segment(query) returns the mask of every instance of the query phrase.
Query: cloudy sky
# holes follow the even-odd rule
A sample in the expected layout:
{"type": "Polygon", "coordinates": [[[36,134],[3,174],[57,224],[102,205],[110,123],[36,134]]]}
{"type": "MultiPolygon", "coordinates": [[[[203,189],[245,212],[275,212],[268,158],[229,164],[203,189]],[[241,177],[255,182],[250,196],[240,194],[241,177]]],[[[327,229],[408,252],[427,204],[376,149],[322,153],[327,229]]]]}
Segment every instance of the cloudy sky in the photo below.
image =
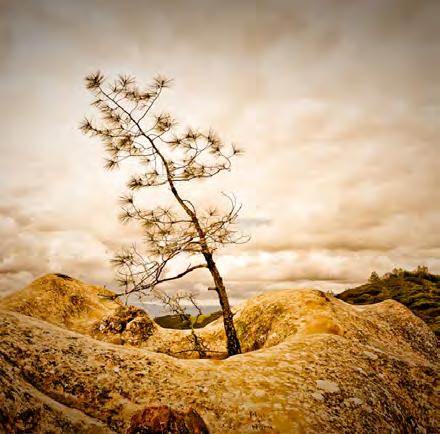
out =
{"type": "MultiPolygon", "coordinates": [[[[110,258],[121,246],[141,237],[137,227],[121,226],[117,219],[119,195],[125,191],[126,171],[107,173],[103,168],[103,149],[99,142],[81,135],[77,124],[89,110],[90,98],[83,85],[83,76],[98,69],[111,77],[121,72],[135,75],[140,83],[146,83],[158,72],[174,78],[174,85],[161,102],[183,123],[201,127],[213,126],[226,141],[237,141],[247,152],[227,176],[192,187],[192,193],[200,202],[223,191],[234,192],[243,204],[241,227],[253,237],[250,243],[224,250],[218,261],[234,302],[265,289],[280,287],[314,287],[337,291],[365,281],[373,270],[383,273],[395,267],[413,268],[421,263],[440,273],[440,150],[440,2],[433,0],[296,0],[219,1],[195,0],[130,1],[95,0],[0,0],[0,118],[2,134],[0,144],[0,295],[17,289],[48,272],[62,272],[87,281],[114,287],[110,258]]],[[[201,299],[213,296],[204,290],[210,281],[203,271],[178,284],[180,288],[201,290],[201,299]]]]}

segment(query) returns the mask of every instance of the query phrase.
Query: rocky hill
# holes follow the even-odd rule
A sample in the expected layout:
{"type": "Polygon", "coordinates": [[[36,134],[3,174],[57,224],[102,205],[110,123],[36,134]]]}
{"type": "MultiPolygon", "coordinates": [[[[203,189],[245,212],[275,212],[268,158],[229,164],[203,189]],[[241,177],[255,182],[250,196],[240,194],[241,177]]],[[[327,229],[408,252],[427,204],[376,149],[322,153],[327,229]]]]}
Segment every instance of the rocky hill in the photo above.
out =
{"type": "MultiPolygon", "coordinates": [[[[387,432],[434,433],[439,425],[439,363],[437,341],[431,330],[404,306],[392,300],[373,305],[354,306],[316,290],[291,290],[267,292],[237,307],[234,319],[245,353],[222,360],[218,357],[204,360],[178,358],[163,353],[167,352],[182,357],[194,357],[194,353],[186,350],[190,331],[161,329],[143,314],[103,297],[101,289],[55,275],[48,275],[0,303],[0,433],[123,433],[162,432],[165,425],[170,432],[193,433],[382,433],[387,432]],[[74,309],[70,296],[80,294],[86,297],[82,309],[74,309]],[[57,297],[58,306],[49,305],[53,296],[57,297]],[[55,295],[58,285],[63,288],[63,295],[55,295]]],[[[221,318],[198,331],[214,355],[225,351],[221,318]]]]}
{"type": "Polygon", "coordinates": [[[414,271],[409,271],[400,269],[396,269],[391,272],[384,275],[380,276],[373,272],[368,283],[345,291],[337,296],[340,299],[353,304],[360,304],[362,305],[376,303],[389,299],[395,300],[403,304],[407,307],[416,315],[423,319],[431,328],[438,337],[440,337],[440,275],[431,274],[426,267],[419,267],[414,271]]]}
{"type": "Polygon", "coordinates": [[[21,291],[15,292],[0,300],[0,304],[3,308],[41,319],[55,325],[82,333],[90,334],[92,326],[95,322],[117,311],[122,305],[121,301],[112,299],[113,292],[98,286],[86,284],[69,276],[59,273],[45,275],[31,283],[21,291]]]}

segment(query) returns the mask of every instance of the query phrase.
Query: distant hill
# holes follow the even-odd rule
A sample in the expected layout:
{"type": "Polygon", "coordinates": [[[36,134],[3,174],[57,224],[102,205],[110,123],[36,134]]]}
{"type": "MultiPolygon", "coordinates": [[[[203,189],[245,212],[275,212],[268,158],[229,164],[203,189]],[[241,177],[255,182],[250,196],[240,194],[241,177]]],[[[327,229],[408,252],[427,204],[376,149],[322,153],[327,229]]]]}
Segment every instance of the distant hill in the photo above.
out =
{"type": "Polygon", "coordinates": [[[200,328],[204,327],[210,323],[214,321],[222,315],[222,311],[216,311],[208,314],[200,315],[199,317],[188,315],[186,320],[180,316],[182,315],[167,315],[154,318],[154,321],[160,326],[164,328],[177,329],[190,329],[191,322],[194,328],[200,328]]]}
{"type": "MultiPolygon", "coordinates": [[[[128,304],[138,307],[144,310],[148,313],[151,318],[166,316],[171,314],[164,305],[160,304],[144,302],[140,302],[137,300],[130,300],[129,298],[128,304]]],[[[204,314],[207,314],[219,311],[219,305],[206,304],[202,304],[202,300],[200,300],[199,306],[204,314]]],[[[197,314],[197,310],[193,306],[189,305],[184,307],[187,313],[193,316],[197,314]]]]}
{"type": "Polygon", "coordinates": [[[377,303],[389,299],[395,300],[403,304],[427,323],[438,337],[440,337],[440,275],[431,274],[426,267],[419,267],[414,271],[408,271],[401,269],[394,269],[391,273],[387,273],[380,277],[377,273],[373,272],[370,277],[369,282],[355,288],[349,289],[336,296],[338,298],[346,302],[353,304],[359,304],[363,305],[377,303]]]}

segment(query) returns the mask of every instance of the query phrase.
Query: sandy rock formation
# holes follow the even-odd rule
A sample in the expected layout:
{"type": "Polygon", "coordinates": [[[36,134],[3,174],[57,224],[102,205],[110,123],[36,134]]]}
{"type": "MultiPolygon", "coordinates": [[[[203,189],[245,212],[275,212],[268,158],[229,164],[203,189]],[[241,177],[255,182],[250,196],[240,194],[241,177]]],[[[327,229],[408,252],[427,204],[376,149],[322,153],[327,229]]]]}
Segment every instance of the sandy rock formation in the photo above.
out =
{"type": "MultiPolygon", "coordinates": [[[[116,312],[120,305],[99,314],[94,311],[92,320],[81,312],[54,326],[56,313],[49,309],[50,319],[42,320],[43,306],[33,307],[31,292],[26,292],[28,310],[16,309],[10,299],[0,304],[0,431],[11,433],[27,432],[124,433],[129,427],[133,417],[143,413],[146,408],[168,406],[179,415],[190,407],[199,414],[211,433],[382,433],[387,432],[434,433],[439,424],[439,356],[436,338],[426,324],[397,302],[389,301],[367,306],[352,306],[316,290],[286,290],[268,292],[245,303],[236,309],[235,322],[246,353],[223,360],[185,360],[152,351],[171,345],[177,349],[186,343],[187,331],[154,328],[143,343],[117,345],[90,338],[92,328],[116,312]],[[73,331],[77,324],[84,325],[83,334],[73,331]],[[29,316],[37,311],[36,319],[29,316]]],[[[225,346],[220,319],[200,331],[210,345],[221,350],[225,346]]]]}
{"type": "Polygon", "coordinates": [[[74,331],[91,336],[97,339],[117,344],[138,346],[145,345],[148,338],[159,328],[143,309],[132,306],[127,306],[117,299],[114,299],[114,292],[101,287],[84,283],[67,275],[59,274],[49,274],[37,279],[22,290],[11,294],[0,301],[0,306],[5,309],[19,312],[25,315],[41,319],[55,325],[74,331]]]}
{"type": "Polygon", "coordinates": [[[46,321],[52,324],[88,335],[92,334],[94,325],[105,317],[112,315],[124,305],[118,300],[112,300],[114,292],[98,286],[86,284],[69,276],[58,273],[43,276],[37,279],[20,291],[15,292],[0,300],[0,306],[5,309],[11,310],[46,321]]]}

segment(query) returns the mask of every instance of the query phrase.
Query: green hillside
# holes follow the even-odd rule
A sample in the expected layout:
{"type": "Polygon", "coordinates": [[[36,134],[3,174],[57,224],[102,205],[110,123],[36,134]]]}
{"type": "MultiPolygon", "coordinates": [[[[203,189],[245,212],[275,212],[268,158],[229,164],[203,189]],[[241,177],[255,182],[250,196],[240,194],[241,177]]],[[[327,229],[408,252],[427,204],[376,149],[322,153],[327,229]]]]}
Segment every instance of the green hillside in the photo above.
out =
{"type": "Polygon", "coordinates": [[[439,338],[440,336],[440,275],[431,274],[426,267],[419,267],[414,271],[408,271],[400,269],[394,269],[391,273],[387,273],[380,277],[377,273],[373,272],[370,277],[369,282],[355,288],[349,289],[336,296],[342,300],[354,304],[370,304],[379,302],[389,299],[393,299],[403,304],[407,307],[416,315],[423,319],[432,329],[439,338]]]}
{"type": "Polygon", "coordinates": [[[191,322],[194,328],[201,328],[212,322],[218,318],[222,315],[222,311],[217,311],[207,314],[201,315],[197,318],[196,316],[187,315],[187,318],[185,319],[180,315],[167,315],[154,318],[155,322],[162,327],[166,328],[175,329],[190,329],[191,322]]]}

